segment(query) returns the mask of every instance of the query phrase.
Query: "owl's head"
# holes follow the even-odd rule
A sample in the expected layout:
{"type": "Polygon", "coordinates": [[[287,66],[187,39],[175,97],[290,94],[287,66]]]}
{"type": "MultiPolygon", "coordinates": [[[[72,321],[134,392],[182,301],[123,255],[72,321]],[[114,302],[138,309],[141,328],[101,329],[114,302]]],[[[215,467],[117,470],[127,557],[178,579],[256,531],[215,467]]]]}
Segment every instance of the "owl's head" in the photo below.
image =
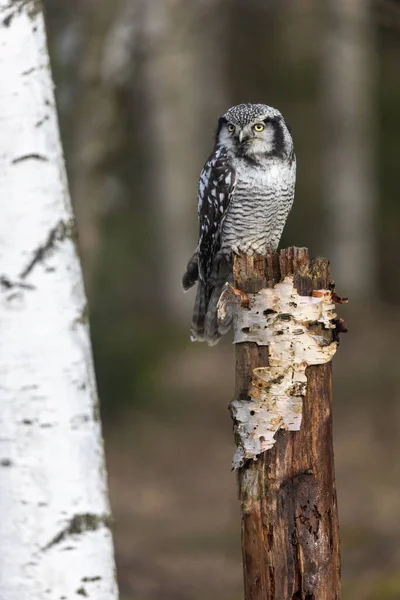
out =
{"type": "Polygon", "coordinates": [[[288,126],[280,112],[275,108],[262,104],[241,104],[232,107],[219,119],[216,142],[224,147],[234,156],[243,156],[255,161],[265,158],[274,157],[285,159],[291,159],[293,155],[293,141],[288,126]]]}

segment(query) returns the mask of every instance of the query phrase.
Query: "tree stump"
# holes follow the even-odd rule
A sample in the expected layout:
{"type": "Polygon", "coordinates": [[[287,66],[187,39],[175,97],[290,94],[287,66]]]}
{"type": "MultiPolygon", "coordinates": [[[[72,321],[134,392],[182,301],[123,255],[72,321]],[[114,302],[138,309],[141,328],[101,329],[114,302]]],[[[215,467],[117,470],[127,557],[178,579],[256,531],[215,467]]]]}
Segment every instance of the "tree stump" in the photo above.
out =
{"type": "MultiPolygon", "coordinates": [[[[242,516],[242,546],[244,573],[245,600],[340,600],[340,555],[332,435],[332,363],[328,362],[306,368],[307,386],[303,401],[301,426],[299,431],[280,430],[276,433],[274,446],[261,454],[257,460],[246,460],[238,470],[239,494],[242,516]]],[[[311,296],[314,290],[329,289],[329,262],[325,259],[310,260],[306,248],[290,248],[264,257],[239,256],[234,259],[234,286],[244,293],[256,293],[263,288],[270,288],[287,276],[293,276],[293,284],[300,296],[311,296]]],[[[252,342],[236,343],[236,399],[247,401],[254,368],[269,366],[269,347],[252,342]]],[[[328,344],[337,337],[337,329],[323,330],[320,324],[314,324],[328,344]]]]}

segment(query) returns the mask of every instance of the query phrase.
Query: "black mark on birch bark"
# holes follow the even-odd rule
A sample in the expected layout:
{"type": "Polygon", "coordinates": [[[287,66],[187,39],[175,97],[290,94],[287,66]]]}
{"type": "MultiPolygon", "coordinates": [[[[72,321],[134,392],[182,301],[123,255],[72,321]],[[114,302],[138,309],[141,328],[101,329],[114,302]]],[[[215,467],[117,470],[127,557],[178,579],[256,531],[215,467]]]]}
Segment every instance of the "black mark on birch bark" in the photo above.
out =
{"type": "Polygon", "coordinates": [[[87,513],[85,514],[78,514],[73,517],[65,528],[50,541],[42,550],[45,551],[60,543],[69,537],[81,534],[87,531],[95,531],[103,527],[110,528],[112,523],[112,518],[110,514],[101,514],[99,515],[87,513]]]}
{"type": "Polygon", "coordinates": [[[27,69],[28,70],[22,72],[21,75],[24,76],[30,75],[32,73],[36,70],[36,67],[31,67],[33,68],[27,69]]]}
{"type": "Polygon", "coordinates": [[[16,158],[11,161],[11,163],[15,165],[28,160],[37,160],[43,162],[48,162],[48,161],[47,157],[37,153],[31,153],[16,158]]]}
{"type": "Polygon", "coordinates": [[[33,20],[43,9],[42,0],[10,0],[8,4],[1,10],[4,12],[11,11],[3,20],[1,24],[6,27],[10,27],[11,23],[15,16],[20,15],[25,8],[27,15],[33,20]]]}
{"type": "Polygon", "coordinates": [[[16,281],[11,281],[8,277],[4,275],[0,275],[0,288],[4,291],[8,291],[16,288],[20,289],[29,290],[36,289],[33,285],[22,282],[16,281]]]}
{"type": "Polygon", "coordinates": [[[67,222],[61,221],[54,227],[51,230],[45,243],[37,248],[33,253],[33,257],[26,267],[22,271],[20,274],[20,279],[24,279],[30,274],[37,264],[40,264],[51,251],[55,249],[57,242],[61,242],[68,238],[73,239],[76,237],[76,228],[75,221],[72,219],[67,222]]]}
{"type": "Polygon", "coordinates": [[[38,128],[42,126],[45,122],[49,120],[50,117],[47,115],[40,120],[36,123],[35,122],[35,127],[38,128]]]}
{"type": "Polygon", "coordinates": [[[12,14],[10,14],[2,20],[1,25],[7,28],[8,28],[11,23],[12,19],[14,15],[12,14]]]}

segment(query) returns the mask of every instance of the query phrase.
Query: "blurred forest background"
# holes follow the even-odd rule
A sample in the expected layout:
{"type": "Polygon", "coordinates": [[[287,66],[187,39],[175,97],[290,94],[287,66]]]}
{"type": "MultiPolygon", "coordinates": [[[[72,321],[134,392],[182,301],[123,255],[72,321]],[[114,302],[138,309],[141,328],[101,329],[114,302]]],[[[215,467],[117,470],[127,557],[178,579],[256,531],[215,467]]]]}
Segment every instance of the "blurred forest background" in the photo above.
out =
{"type": "Polygon", "coordinates": [[[399,278],[400,3],[396,0],[56,0],[45,0],[49,42],[70,185],[79,228],[81,253],[90,305],[93,343],[103,415],[121,600],[241,600],[242,594],[239,511],[234,475],[230,470],[233,443],[228,406],[233,394],[234,358],[231,338],[212,348],[189,343],[189,325],[194,295],[181,293],[180,277],[197,240],[196,191],[199,171],[211,151],[217,119],[231,104],[260,101],[280,108],[291,125],[298,159],[298,182],[295,202],[281,245],[309,246],[312,255],[329,255],[338,292],[351,298],[349,306],[339,308],[349,329],[334,360],[335,445],[345,600],[400,600],[400,459],[399,278]]]}

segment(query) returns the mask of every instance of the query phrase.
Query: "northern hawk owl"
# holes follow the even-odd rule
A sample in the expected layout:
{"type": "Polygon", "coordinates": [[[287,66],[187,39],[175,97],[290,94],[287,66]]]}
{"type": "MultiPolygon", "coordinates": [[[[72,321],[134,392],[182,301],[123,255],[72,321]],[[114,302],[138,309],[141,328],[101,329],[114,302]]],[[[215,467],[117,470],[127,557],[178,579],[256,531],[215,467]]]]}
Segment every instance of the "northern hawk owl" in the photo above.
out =
{"type": "Polygon", "coordinates": [[[232,107],[219,119],[214,150],[201,172],[198,190],[199,239],[197,249],[189,262],[183,278],[183,289],[188,290],[198,280],[198,284],[191,329],[191,340],[215,344],[228,328],[227,323],[219,324],[217,317],[217,303],[226,282],[232,282],[232,253],[243,253],[253,255],[263,255],[269,249],[277,249],[294,198],[296,163],[292,137],[287,124],[278,109],[262,104],[241,104],[232,107]]]}

